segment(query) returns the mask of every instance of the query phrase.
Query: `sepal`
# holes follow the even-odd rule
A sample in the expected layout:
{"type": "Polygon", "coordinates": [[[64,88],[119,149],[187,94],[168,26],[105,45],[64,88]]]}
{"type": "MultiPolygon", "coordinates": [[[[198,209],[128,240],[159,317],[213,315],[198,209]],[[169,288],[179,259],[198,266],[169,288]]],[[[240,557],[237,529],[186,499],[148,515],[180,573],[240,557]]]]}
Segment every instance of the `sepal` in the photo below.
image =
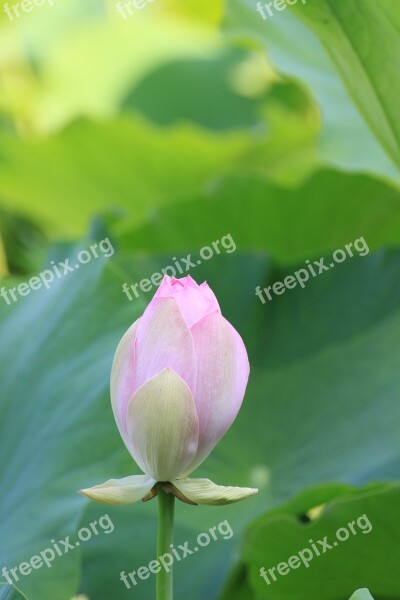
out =
{"type": "Polygon", "coordinates": [[[102,484],[86,489],[79,490],[79,493],[95,501],[103,504],[120,505],[125,505],[133,503],[148,497],[157,481],[146,475],[136,475],[118,479],[111,479],[102,484]]]}
{"type": "Polygon", "coordinates": [[[252,488],[233,487],[231,486],[226,487],[217,485],[208,479],[197,479],[186,478],[182,479],[173,480],[172,483],[186,499],[195,504],[216,505],[223,505],[238,502],[254,495],[258,493],[258,489],[252,488]]]}

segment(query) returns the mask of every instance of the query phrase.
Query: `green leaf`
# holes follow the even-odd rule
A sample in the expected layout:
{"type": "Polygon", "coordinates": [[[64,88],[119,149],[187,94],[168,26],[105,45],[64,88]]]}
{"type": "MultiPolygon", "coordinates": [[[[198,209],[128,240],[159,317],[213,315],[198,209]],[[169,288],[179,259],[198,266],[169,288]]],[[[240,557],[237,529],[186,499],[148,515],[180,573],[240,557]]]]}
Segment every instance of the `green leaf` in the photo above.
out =
{"type": "Polygon", "coordinates": [[[251,54],[235,49],[230,49],[214,57],[181,60],[162,65],[148,74],[129,92],[122,105],[123,110],[139,111],[152,121],[160,125],[169,125],[182,121],[190,121],[205,127],[221,131],[238,128],[261,126],[261,119],[258,113],[260,98],[245,97],[235,90],[230,79],[241,63],[250,58],[251,54]],[[175,92],[180,89],[179,103],[175,92]],[[205,90],[205,80],[207,85],[205,90]]]}
{"type": "Polygon", "coordinates": [[[18,590],[13,586],[0,583],[0,600],[27,600],[25,596],[18,590]]]}
{"type": "MultiPolygon", "coordinates": [[[[364,481],[381,476],[387,478],[399,476],[397,439],[400,429],[398,411],[394,399],[399,391],[395,353],[399,315],[395,306],[400,297],[388,301],[400,268],[398,254],[375,256],[341,266],[346,272],[334,271],[327,275],[331,281],[315,280],[313,289],[294,291],[271,308],[242,299],[238,307],[238,294],[254,294],[254,285],[259,275],[255,269],[256,257],[216,257],[200,272],[192,274],[200,281],[204,275],[216,290],[226,316],[239,326],[235,311],[245,313],[241,318],[250,332],[249,319],[255,320],[261,346],[251,353],[252,374],[248,394],[237,422],[199,471],[199,476],[208,477],[223,484],[247,485],[260,487],[259,495],[239,505],[234,505],[220,515],[203,507],[195,513],[188,507],[178,506],[176,541],[180,544],[187,540],[192,544],[199,533],[227,518],[238,540],[242,526],[267,506],[271,508],[301,489],[318,481],[364,481]],[[379,289],[384,296],[369,303],[364,300],[373,279],[375,292],[379,289]],[[371,428],[380,433],[373,439],[363,433],[371,428]],[[386,321],[395,309],[396,323],[386,321]],[[381,266],[380,275],[373,273],[378,262],[381,266]],[[350,281],[354,293],[347,297],[350,281]],[[382,310],[380,316],[375,312],[378,304],[382,310]],[[326,314],[332,315],[327,328],[326,314]],[[293,331],[297,332],[293,350],[293,331]]],[[[136,529],[132,512],[112,513],[122,537],[94,539],[96,559],[102,561],[104,571],[111,554],[119,555],[119,572],[135,570],[155,558],[151,540],[148,547],[133,548],[130,542],[133,526],[137,535],[147,539],[146,527],[152,523],[151,507],[141,507],[140,528],[136,529]]],[[[206,555],[191,558],[190,579],[185,578],[188,565],[176,564],[176,585],[178,595],[199,593],[212,598],[220,586],[230,558],[230,544],[224,541],[224,547],[209,545],[206,555]]],[[[115,580],[106,576],[98,580],[91,553],[84,561],[83,590],[90,596],[110,593],[115,580]]],[[[153,581],[145,581],[134,587],[145,597],[152,597],[153,581]]],[[[308,501],[312,506],[327,499],[316,492],[308,501]]],[[[337,495],[341,489],[336,485],[331,493],[337,495]]],[[[134,273],[130,281],[140,281],[134,273]]],[[[282,278],[283,274],[273,273],[274,277],[282,278]]],[[[96,514],[90,507],[91,519],[96,514]]],[[[247,332],[245,342],[251,341],[247,332]]]]}
{"type": "Polygon", "coordinates": [[[318,518],[305,523],[297,517],[283,510],[267,515],[253,527],[244,551],[244,560],[249,570],[248,576],[254,592],[262,598],[273,598],[277,600],[301,595],[311,599],[334,600],[339,597],[348,597],[352,590],[361,583],[367,586],[377,598],[399,598],[400,584],[395,572],[400,556],[400,530],[396,516],[400,495],[400,485],[387,485],[374,490],[361,491],[348,497],[343,496],[328,503],[318,518]],[[293,566],[288,565],[291,556],[298,557],[292,560],[293,566]],[[265,571],[263,578],[259,571],[264,567],[265,571]],[[280,563],[286,563],[278,569],[280,563]]]}
{"type": "MultiPolygon", "coordinates": [[[[112,211],[120,216],[125,215],[137,224],[146,221],[150,213],[164,204],[178,201],[212,185],[222,174],[240,169],[261,171],[275,178],[293,184],[314,168],[315,160],[313,149],[317,127],[315,115],[308,114],[308,103],[301,107],[302,95],[293,106],[287,106],[277,98],[278,89],[267,104],[267,120],[271,122],[271,135],[253,136],[241,128],[217,133],[201,129],[194,124],[182,123],[163,129],[132,115],[125,115],[103,123],[81,120],[52,136],[19,139],[5,134],[0,141],[0,185],[2,192],[2,204],[31,218],[42,225],[53,238],[60,235],[77,236],[85,232],[93,214],[112,211]],[[42,198],[52,198],[52,203],[44,203],[42,198]]],[[[287,86],[287,95],[295,96],[297,91],[287,86]]]]}
{"type": "Polygon", "coordinates": [[[84,6],[79,0],[70,0],[68,7],[60,3],[54,3],[50,10],[33,11],[30,19],[15,19],[11,25],[4,11],[0,20],[0,67],[2,71],[2,98],[0,109],[4,109],[18,121],[24,120],[24,131],[46,133],[55,131],[83,116],[94,118],[108,118],[115,113],[126,92],[149,71],[164,63],[186,57],[205,57],[217,51],[220,45],[214,28],[202,27],[186,14],[193,9],[208,21],[215,22],[220,11],[216,3],[212,6],[204,4],[200,10],[193,6],[185,8],[177,18],[178,9],[183,6],[181,0],[150,4],[137,17],[124,20],[118,12],[116,3],[87,0],[84,6]],[[112,56],[112,68],[106,67],[112,56]],[[12,78],[18,75],[18,85],[12,78]]]}
{"type": "Polygon", "coordinates": [[[260,600],[260,597],[255,595],[254,591],[250,585],[248,578],[248,570],[244,564],[241,563],[236,565],[230,574],[226,583],[223,594],[219,596],[219,600],[260,600]]]}
{"type": "Polygon", "coordinates": [[[4,203],[39,220],[52,229],[52,234],[74,235],[83,233],[92,214],[115,207],[116,212],[124,211],[138,222],[147,217],[149,211],[172,198],[197,189],[230,165],[236,164],[252,143],[244,133],[228,133],[221,136],[200,130],[188,125],[181,125],[166,132],[137,119],[121,117],[109,122],[98,124],[87,121],[79,121],[54,137],[20,140],[4,135],[0,143],[0,183],[4,203]],[[52,203],[43,203],[43,198],[53,198],[52,203]]]}
{"type": "MultiPolygon", "coordinates": [[[[7,492],[2,498],[2,508],[7,516],[1,523],[0,564],[10,569],[52,547],[51,539],[63,540],[68,534],[74,542],[85,502],[78,494],[78,490],[103,479],[103,459],[118,450],[124,454],[113,420],[108,391],[112,355],[127,320],[135,318],[143,308],[143,304],[126,307],[125,318],[111,307],[117,307],[121,294],[118,279],[112,272],[101,275],[105,258],[97,261],[68,276],[51,290],[31,292],[32,296],[11,307],[1,302],[1,339],[8,339],[1,351],[3,357],[8,353],[8,360],[1,367],[2,390],[1,403],[1,454],[8,459],[2,463],[1,485],[7,492]],[[17,374],[22,367],[25,374],[23,378],[17,374]]],[[[80,550],[76,548],[61,557],[57,556],[49,569],[45,566],[25,577],[20,575],[17,584],[29,598],[70,600],[78,587],[80,550]]],[[[124,474],[114,470],[110,475],[131,474],[128,463],[124,474]]],[[[91,522],[85,520],[81,526],[86,526],[91,522]]]]}
{"type": "MultiPolygon", "coordinates": [[[[228,0],[225,24],[225,31],[236,39],[250,38],[267,50],[269,58],[280,74],[304,83],[314,96],[321,110],[322,124],[322,133],[319,142],[319,152],[322,160],[329,165],[334,165],[345,170],[361,171],[383,175],[399,182],[399,170],[391,161],[383,150],[354,104],[349,93],[334,66],[330,57],[316,35],[288,10],[277,13],[265,22],[256,10],[256,3],[252,0],[228,0]]],[[[348,0],[334,1],[336,7],[339,2],[344,11],[348,0]]],[[[376,69],[380,69],[384,78],[385,69],[380,62],[376,62],[376,69]]],[[[308,5],[312,10],[319,2],[308,0],[308,5]]],[[[359,9],[356,22],[363,18],[359,9]]],[[[380,38],[379,43],[384,45],[386,51],[386,42],[380,38]]],[[[375,27],[374,23],[369,23],[369,27],[375,27]]],[[[397,4],[393,13],[397,14],[397,4]]],[[[301,4],[298,11],[305,7],[301,4]]],[[[396,47],[393,51],[396,57],[396,47]]],[[[396,98],[395,93],[390,97],[396,98]]]]}
{"type": "MultiPolygon", "coordinates": [[[[333,171],[321,171],[310,177],[301,187],[289,189],[272,184],[263,178],[255,176],[233,176],[225,178],[209,192],[193,197],[182,211],[182,204],[176,204],[160,209],[156,218],[137,229],[124,223],[124,228],[118,228],[121,249],[151,252],[168,252],[173,239],[174,254],[198,247],[197,251],[230,234],[237,247],[242,250],[263,250],[269,252],[281,263],[292,264],[302,260],[315,258],[345,245],[363,236],[372,250],[383,246],[400,244],[400,194],[396,189],[381,181],[362,175],[349,175],[333,171]],[[243,218],[243,198],[246,198],[246,219],[243,218]]],[[[227,238],[220,248],[222,254],[232,252],[235,245],[227,238]]]]}
{"type": "Polygon", "coordinates": [[[5,276],[8,272],[8,266],[6,256],[6,252],[4,246],[4,241],[3,241],[1,233],[0,234],[0,276],[5,276]]]}
{"type": "Polygon", "coordinates": [[[224,7],[223,0],[206,0],[200,4],[195,0],[166,0],[165,5],[173,12],[181,15],[188,16],[196,21],[198,20],[213,24],[218,24],[223,16],[223,11],[224,7]]]}
{"type": "Polygon", "coordinates": [[[28,274],[40,268],[43,258],[44,250],[46,243],[46,239],[41,229],[37,224],[22,216],[14,213],[6,211],[0,208],[0,235],[2,239],[2,243],[0,243],[0,275],[4,275],[8,272],[18,274],[28,274]]]}
{"type": "MultiPolygon", "coordinates": [[[[230,566],[242,529],[254,517],[282,503],[305,487],[323,482],[359,482],[398,476],[400,422],[398,361],[400,254],[394,251],[350,260],[311,282],[305,289],[292,290],[267,307],[261,304],[253,292],[263,279],[284,277],[288,271],[271,271],[269,259],[261,254],[216,256],[192,274],[199,280],[206,278],[215,290],[224,313],[241,332],[250,351],[252,374],[244,405],[235,424],[194,476],[209,478],[221,484],[260,488],[258,495],[228,508],[177,506],[176,544],[195,544],[197,536],[227,519],[235,535],[211,543],[208,547],[176,565],[177,595],[214,599],[230,566]]],[[[171,261],[170,255],[149,260],[135,253],[111,258],[105,267],[100,259],[63,278],[51,290],[37,291],[12,306],[0,303],[0,336],[9,342],[0,352],[0,375],[2,380],[0,453],[9,458],[2,468],[3,509],[7,515],[0,525],[0,564],[13,568],[67,535],[75,542],[77,530],[104,515],[104,507],[86,503],[76,491],[110,478],[124,477],[138,472],[119,436],[112,416],[108,388],[112,358],[120,337],[146,306],[143,296],[130,303],[122,292],[121,283],[138,281],[171,261]]],[[[156,505],[152,503],[106,509],[116,527],[112,535],[98,535],[53,563],[52,569],[44,568],[16,582],[29,598],[69,600],[78,589],[79,564],[82,559],[81,592],[101,600],[109,600],[117,590],[121,598],[132,596],[119,579],[120,571],[131,572],[155,559],[156,505]]],[[[152,578],[132,588],[144,600],[154,597],[152,578]]]]}
{"type": "Polygon", "coordinates": [[[400,64],[400,5],[390,0],[364,0],[361,8],[357,0],[314,0],[303,4],[294,4],[293,9],[298,17],[303,19],[319,37],[330,56],[366,120],[388,154],[400,167],[400,104],[398,100],[400,93],[400,85],[398,75],[400,64]]]}

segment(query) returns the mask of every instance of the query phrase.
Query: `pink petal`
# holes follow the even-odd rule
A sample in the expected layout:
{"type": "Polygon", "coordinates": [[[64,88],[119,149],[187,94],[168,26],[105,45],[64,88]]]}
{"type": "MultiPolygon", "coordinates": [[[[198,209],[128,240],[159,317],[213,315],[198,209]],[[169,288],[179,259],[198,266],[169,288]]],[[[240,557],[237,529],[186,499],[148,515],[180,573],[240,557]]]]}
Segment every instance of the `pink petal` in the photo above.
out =
{"type": "Polygon", "coordinates": [[[135,349],[136,353],[135,360],[135,390],[165,369],[169,368],[176,372],[187,384],[193,395],[196,389],[196,360],[193,342],[190,331],[174,298],[166,297],[154,297],[141,318],[137,331],[135,349]]]}
{"type": "Polygon", "coordinates": [[[157,297],[173,297],[176,301],[183,315],[188,326],[191,327],[196,323],[207,315],[215,311],[220,311],[218,302],[214,294],[206,282],[199,286],[190,276],[181,279],[171,278],[166,276],[163,281],[156,294],[157,297]]]}
{"type": "Polygon", "coordinates": [[[194,398],[199,418],[199,445],[196,457],[190,467],[191,471],[201,463],[233,423],[241,406],[247,385],[250,369],[247,353],[241,337],[225,318],[218,311],[205,317],[191,329],[197,358],[198,377],[196,393],[194,398]]]}
{"type": "Polygon", "coordinates": [[[134,393],[135,389],[134,371],[135,355],[135,341],[139,318],[128,330],[124,335],[121,340],[116,351],[112,367],[110,388],[113,413],[120,433],[128,449],[130,448],[130,442],[126,426],[126,416],[128,404],[134,393]]]}

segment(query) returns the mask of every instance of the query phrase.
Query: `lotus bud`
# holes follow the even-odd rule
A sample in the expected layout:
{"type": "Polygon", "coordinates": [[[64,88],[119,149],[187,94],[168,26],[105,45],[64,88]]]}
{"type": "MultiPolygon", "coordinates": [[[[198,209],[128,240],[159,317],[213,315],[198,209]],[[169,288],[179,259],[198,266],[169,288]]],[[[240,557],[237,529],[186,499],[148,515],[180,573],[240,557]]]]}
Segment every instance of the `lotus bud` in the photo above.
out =
{"type": "Polygon", "coordinates": [[[189,276],[179,279],[166,276],[144,313],[124,335],[116,351],[111,376],[111,399],[114,416],[121,436],[129,452],[144,474],[127,477],[121,480],[113,480],[80,492],[96,501],[114,504],[127,504],[141,499],[146,501],[157,494],[156,483],[163,482],[166,491],[191,504],[224,504],[237,501],[257,493],[256,489],[219,486],[206,479],[193,479],[187,478],[205,459],[234,422],[242,403],[249,376],[249,362],[244,344],[239,334],[222,315],[215,295],[206,282],[199,285],[189,276]]]}

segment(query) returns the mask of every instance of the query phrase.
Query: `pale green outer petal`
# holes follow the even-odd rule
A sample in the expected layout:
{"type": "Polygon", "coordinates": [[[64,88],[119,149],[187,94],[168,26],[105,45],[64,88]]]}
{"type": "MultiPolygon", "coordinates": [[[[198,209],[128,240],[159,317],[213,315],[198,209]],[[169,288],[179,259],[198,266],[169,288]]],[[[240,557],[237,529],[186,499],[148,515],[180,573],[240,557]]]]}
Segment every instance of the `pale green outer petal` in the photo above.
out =
{"type": "Polygon", "coordinates": [[[87,497],[100,503],[115,505],[124,505],[133,503],[140,500],[145,497],[155,484],[155,480],[146,475],[136,475],[118,479],[111,479],[100,485],[97,485],[91,488],[80,490],[80,494],[87,496],[87,497]]]}
{"type": "Polygon", "coordinates": [[[185,478],[172,481],[173,485],[187,498],[197,504],[218,505],[228,504],[237,502],[257,494],[258,489],[250,488],[232,487],[230,486],[226,487],[217,485],[208,479],[197,479],[185,478]]]}
{"type": "Polygon", "coordinates": [[[128,406],[127,427],[133,453],[135,459],[143,471],[158,481],[169,481],[181,475],[196,453],[198,445],[199,427],[197,412],[192,394],[186,383],[172,369],[165,369],[155,377],[149,380],[136,391],[128,406]]]}

